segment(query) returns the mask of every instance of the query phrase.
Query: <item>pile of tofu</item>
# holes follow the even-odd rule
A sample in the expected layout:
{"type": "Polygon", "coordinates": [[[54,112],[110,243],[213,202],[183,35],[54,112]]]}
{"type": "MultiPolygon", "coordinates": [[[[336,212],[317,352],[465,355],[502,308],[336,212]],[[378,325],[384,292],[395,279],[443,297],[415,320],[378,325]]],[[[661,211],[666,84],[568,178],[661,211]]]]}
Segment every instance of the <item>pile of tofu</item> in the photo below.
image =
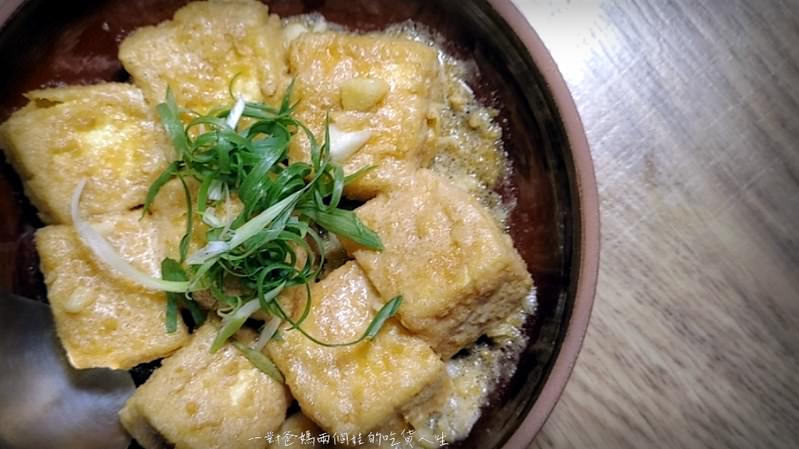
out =
{"type": "MultiPolygon", "coordinates": [[[[524,262],[484,206],[445,179],[426,169],[433,155],[437,133],[434,110],[441,102],[440,70],[436,50],[422,43],[396,36],[293,29],[290,34],[262,3],[249,0],[194,2],[177,11],[173,20],[136,30],[121,43],[119,57],[134,81],[130,84],[113,83],[45,89],[27,93],[29,103],[0,127],[0,142],[46,226],[37,232],[36,243],[58,332],[73,367],[125,369],[160,358],[163,365],[136,391],[120,414],[123,425],[146,448],[262,448],[264,436],[286,426],[286,411],[294,398],[303,412],[292,420],[310,420],[329,433],[369,432],[402,419],[403,412],[428,399],[443,384],[444,362],[517,309],[533,285],[524,262]],[[311,287],[312,312],[302,327],[324,342],[349,342],[362,334],[382,305],[398,294],[405,298],[396,316],[389,320],[375,339],[344,347],[326,347],[315,344],[296,331],[285,329],[264,348],[286,378],[283,386],[255,368],[231,345],[213,354],[208,350],[219,323],[211,320],[191,334],[181,321],[176,332],[165,332],[165,294],[135,285],[101,263],[80,241],[69,219],[70,197],[80,179],[89,179],[80,205],[82,214],[135,267],[157,277],[162,258],[175,255],[186,217],[181,190],[170,186],[148,216],[140,213],[147,188],[175,155],[154,112],[169,85],[181,106],[203,113],[231,101],[228,92],[234,77],[233,89],[247,100],[276,103],[293,78],[297,117],[322,137],[326,117],[343,132],[369,131],[369,138],[342,163],[346,174],[368,165],[375,167],[345,190],[348,197],[365,201],[356,214],[381,237],[385,250],[377,252],[343,241],[351,260],[311,287]]],[[[309,142],[297,136],[290,147],[290,160],[308,160],[309,142]]]]}

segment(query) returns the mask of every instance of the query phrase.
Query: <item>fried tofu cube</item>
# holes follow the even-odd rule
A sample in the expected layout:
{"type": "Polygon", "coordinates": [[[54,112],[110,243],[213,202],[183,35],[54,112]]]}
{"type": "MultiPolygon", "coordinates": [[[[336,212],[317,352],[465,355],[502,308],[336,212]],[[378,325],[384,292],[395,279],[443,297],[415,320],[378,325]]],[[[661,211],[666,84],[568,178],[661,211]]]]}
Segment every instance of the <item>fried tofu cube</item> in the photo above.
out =
{"type": "MultiPolygon", "coordinates": [[[[390,449],[404,446],[422,449],[425,448],[424,442],[414,435],[418,434],[415,429],[403,419],[402,415],[398,415],[383,424],[371,433],[371,437],[368,435],[364,437],[362,441],[357,439],[356,435],[352,435],[350,441],[350,446],[354,446],[360,449],[390,449]],[[354,444],[351,439],[355,439],[354,444]]],[[[432,437],[431,442],[436,440],[432,437]]]]}
{"type": "Polygon", "coordinates": [[[304,445],[314,447],[328,447],[327,445],[322,446],[323,443],[318,443],[318,438],[323,432],[315,423],[300,412],[298,412],[288,417],[283,423],[272,440],[266,447],[266,449],[276,449],[288,447],[295,445],[300,446],[304,445]],[[314,442],[314,444],[309,443],[314,442]]]}
{"type": "MultiPolygon", "coordinates": [[[[189,341],[188,331],[179,317],[177,332],[167,333],[165,325],[166,300],[163,292],[150,291],[119,276],[95,257],[91,250],[85,247],[71,225],[52,225],[38,230],[35,240],[57,331],[71,364],[77,368],[105,367],[115,369],[128,369],[138,364],[169,355],[189,341]]],[[[165,253],[157,222],[148,218],[140,220],[141,213],[135,211],[98,217],[92,224],[123,257],[143,272],[160,277],[160,265],[165,253]]]]}
{"type": "MultiPolygon", "coordinates": [[[[174,179],[165,184],[161,189],[150,206],[150,218],[156,221],[165,247],[165,256],[179,261],[180,255],[180,244],[187,230],[188,206],[186,199],[186,192],[180,180],[174,179]]],[[[189,256],[207,244],[206,234],[209,227],[204,223],[200,214],[194,213],[192,224],[192,235],[188,242],[188,252],[189,256]]],[[[193,201],[197,198],[200,183],[193,179],[185,179],[187,187],[193,201]]]]}
{"type": "Polygon", "coordinates": [[[27,194],[45,223],[52,224],[70,223],[69,207],[71,195],[80,180],[85,178],[89,181],[80,206],[83,216],[126,211],[143,203],[148,188],[166,166],[172,150],[153,112],[145,102],[140,90],[128,84],[109,83],[90,86],[77,86],[38,90],[26,94],[30,103],[12,115],[0,128],[0,140],[9,160],[21,177],[27,194]]]}
{"type": "Polygon", "coordinates": [[[191,3],[177,11],[172,21],[166,21],[156,26],[142,27],[130,34],[120,45],[119,58],[152,105],[156,105],[164,101],[167,87],[171,87],[178,105],[204,114],[212,108],[231,104],[230,90],[250,101],[272,101],[281,97],[288,80],[286,73],[285,48],[282,39],[282,26],[278,17],[269,15],[267,6],[252,0],[214,0],[191,3]]]}
{"type": "MultiPolygon", "coordinates": [[[[342,162],[346,175],[368,166],[376,168],[346,187],[345,194],[353,198],[368,199],[390,186],[395,179],[407,176],[417,168],[428,164],[433,156],[435,127],[430,124],[430,113],[442,91],[437,53],[427,45],[404,38],[373,34],[361,35],[338,32],[304,33],[293,41],[289,50],[289,69],[295,80],[294,93],[298,103],[295,110],[296,117],[305,123],[321,141],[324,136],[324,123],[329,112],[332,125],[344,132],[370,132],[368,139],[357,151],[342,162]]],[[[289,156],[294,160],[308,160],[310,152],[308,140],[301,133],[292,143],[289,156]]]]}
{"type": "Polygon", "coordinates": [[[217,323],[209,321],[194,333],[190,344],[162,362],[162,366],[156,370],[146,383],[139,387],[120,412],[121,423],[145,449],[172,447],[179,449],[263,449],[263,436],[278,429],[285,418],[289,400],[285,387],[254,367],[238,350],[228,343],[215,353],[209,351],[217,332],[217,323]]]}
{"type": "MultiPolygon", "coordinates": [[[[270,342],[267,346],[269,354],[286,378],[286,382],[304,413],[328,432],[368,432],[396,416],[404,406],[443,376],[443,363],[425,342],[410,335],[395,320],[389,319],[375,339],[349,346],[327,347],[317,344],[295,330],[284,331],[281,339],[270,342]]],[[[311,288],[311,313],[301,326],[305,331],[319,340],[328,343],[346,343],[359,338],[370,324],[380,306],[380,299],[356,263],[348,262],[311,288]]]]}
{"type": "Polygon", "coordinates": [[[351,242],[344,242],[347,249],[355,258],[379,293],[386,300],[396,295],[403,295],[404,301],[398,312],[402,325],[428,342],[445,360],[480,337],[490,326],[501,321],[520,305],[531,289],[532,281],[523,260],[514,248],[510,237],[501,230],[485,208],[467,193],[427,170],[420,170],[415,177],[404,186],[374,199],[357,209],[357,216],[380,236],[385,249],[379,252],[362,248],[351,242]]]}

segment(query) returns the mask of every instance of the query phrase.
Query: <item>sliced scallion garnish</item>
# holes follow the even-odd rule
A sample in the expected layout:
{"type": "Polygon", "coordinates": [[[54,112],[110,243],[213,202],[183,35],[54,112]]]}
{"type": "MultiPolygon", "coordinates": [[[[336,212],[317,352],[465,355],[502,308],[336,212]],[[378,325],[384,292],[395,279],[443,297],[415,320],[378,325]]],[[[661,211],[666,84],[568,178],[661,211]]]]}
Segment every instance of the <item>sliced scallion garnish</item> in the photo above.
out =
{"type": "MultiPolygon", "coordinates": [[[[195,326],[202,325],[205,320],[205,315],[200,309],[196,302],[185,294],[170,292],[166,292],[167,302],[166,325],[167,332],[172,333],[177,330],[177,319],[178,305],[189,311],[195,326]]],[[[162,278],[168,281],[187,281],[188,279],[184,270],[178,261],[170,258],[165,258],[162,262],[161,266],[162,278]]]]}
{"type": "MultiPolygon", "coordinates": [[[[284,321],[316,343],[327,346],[343,346],[374,338],[387,320],[396,313],[402,298],[393,298],[379,311],[362,336],[354,341],[342,344],[332,344],[320,341],[303,330],[302,323],[310,313],[310,283],[315,282],[324,265],[324,254],[320,233],[329,232],[376,250],[383,249],[379,236],[361,222],[354,212],[339,207],[344,187],[370,168],[365,167],[349,177],[331,158],[329,128],[321,145],[310,130],[293,116],[290,86],[278,108],[237,98],[233,107],[217,109],[204,116],[179,108],[171,91],[167,90],[166,101],[158,107],[160,118],[176,152],[176,160],[158,177],[149,190],[144,210],[148,211],[160,189],[173,178],[196,180],[199,186],[195,203],[186,187],[189,223],[196,213],[207,226],[206,246],[189,255],[185,254],[192,229],[188,224],[180,249],[182,268],[187,276],[183,291],[207,289],[220,305],[220,314],[224,315],[221,328],[211,347],[215,352],[259,310],[272,315],[254,349],[235,343],[248,358],[265,371],[277,370],[259,350],[275,333],[280,323],[284,321]],[[296,320],[286,313],[277,298],[286,289],[303,285],[306,291],[305,306],[296,320]],[[288,145],[296,133],[303,133],[310,145],[310,162],[289,162],[288,145]],[[214,213],[222,208],[229,210],[231,197],[241,202],[239,214],[220,220],[214,213]],[[228,285],[235,285],[236,295],[227,294],[228,285]]],[[[169,317],[176,317],[177,296],[168,301],[169,317]]]]}
{"type": "Polygon", "coordinates": [[[78,184],[72,196],[70,212],[73,225],[81,241],[90,249],[97,259],[127,279],[143,287],[153,290],[159,290],[167,292],[185,293],[189,288],[189,282],[160,279],[149,275],[139,270],[122,257],[103,236],[81,217],[79,207],[81,197],[87,181],[83,179],[78,184]]]}
{"type": "Polygon", "coordinates": [[[243,354],[255,367],[269,376],[279,383],[284,383],[284,378],[282,374],[275,365],[274,362],[260,351],[249,347],[237,341],[233,342],[233,346],[243,354]]]}

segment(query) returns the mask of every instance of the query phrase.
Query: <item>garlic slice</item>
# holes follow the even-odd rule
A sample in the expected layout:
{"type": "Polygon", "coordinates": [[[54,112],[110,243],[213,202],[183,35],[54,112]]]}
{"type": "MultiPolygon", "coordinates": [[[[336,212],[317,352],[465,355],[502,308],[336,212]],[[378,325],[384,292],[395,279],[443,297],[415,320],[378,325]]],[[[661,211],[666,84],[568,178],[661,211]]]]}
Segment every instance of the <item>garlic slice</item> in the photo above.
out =
{"type": "Polygon", "coordinates": [[[364,145],[368,141],[372,134],[371,130],[351,131],[343,131],[332,124],[329,125],[330,155],[332,160],[337,163],[343,162],[350,157],[364,145]]]}
{"type": "Polygon", "coordinates": [[[388,92],[390,87],[386,81],[376,78],[354,78],[343,82],[340,87],[340,98],[342,106],[345,110],[368,112],[373,108],[385,97],[388,92]]]}

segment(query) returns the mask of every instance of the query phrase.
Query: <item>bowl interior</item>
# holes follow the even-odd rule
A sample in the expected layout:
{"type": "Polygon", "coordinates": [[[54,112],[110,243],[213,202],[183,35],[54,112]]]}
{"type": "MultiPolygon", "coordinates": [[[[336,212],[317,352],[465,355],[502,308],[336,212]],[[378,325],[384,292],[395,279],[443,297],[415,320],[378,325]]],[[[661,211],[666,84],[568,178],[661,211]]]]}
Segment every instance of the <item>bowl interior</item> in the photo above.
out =
{"type": "MultiPolygon", "coordinates": [[[[359,30],[373,30],[411,19],[444,37],[446,50],[461,59],[474,61],[478,69],[468,81],[482,102],[495,106],[500,112],[504,146],[514,164],[511,182],[500,193],[517,198],[517,205],[509,219],[510,232],[537,286],[538,310],[525,328],[531,338],[521,357],[517,373],[496,391],[468,440],[454,447],[486,449],[503,446],[533,405],[548,376],[566,332],[575,298],[580,248],[580,200],[571,149],[554,100],[542,74],[517,36],[487,1],[382,0],[266,0],[272,11],[283,16],[320,11],[329,20],[359,30]]],[[[70,2],[35,0],[25,3],[0,31],[0,55],[7,69],[0,72],[0,122],[25,102],[22,93],[42,86],[129,80],[128,76],[116,58],[118,43],[130,30],[167,19],[187,0],[83,0],[70,2]]],[[[24,196],[19,179],[5,161],[0,161],[0,256],[0,287],[25,296],[45,300],[46,294],[32,242],[34,230],[42,225],[24,196]]]]}

